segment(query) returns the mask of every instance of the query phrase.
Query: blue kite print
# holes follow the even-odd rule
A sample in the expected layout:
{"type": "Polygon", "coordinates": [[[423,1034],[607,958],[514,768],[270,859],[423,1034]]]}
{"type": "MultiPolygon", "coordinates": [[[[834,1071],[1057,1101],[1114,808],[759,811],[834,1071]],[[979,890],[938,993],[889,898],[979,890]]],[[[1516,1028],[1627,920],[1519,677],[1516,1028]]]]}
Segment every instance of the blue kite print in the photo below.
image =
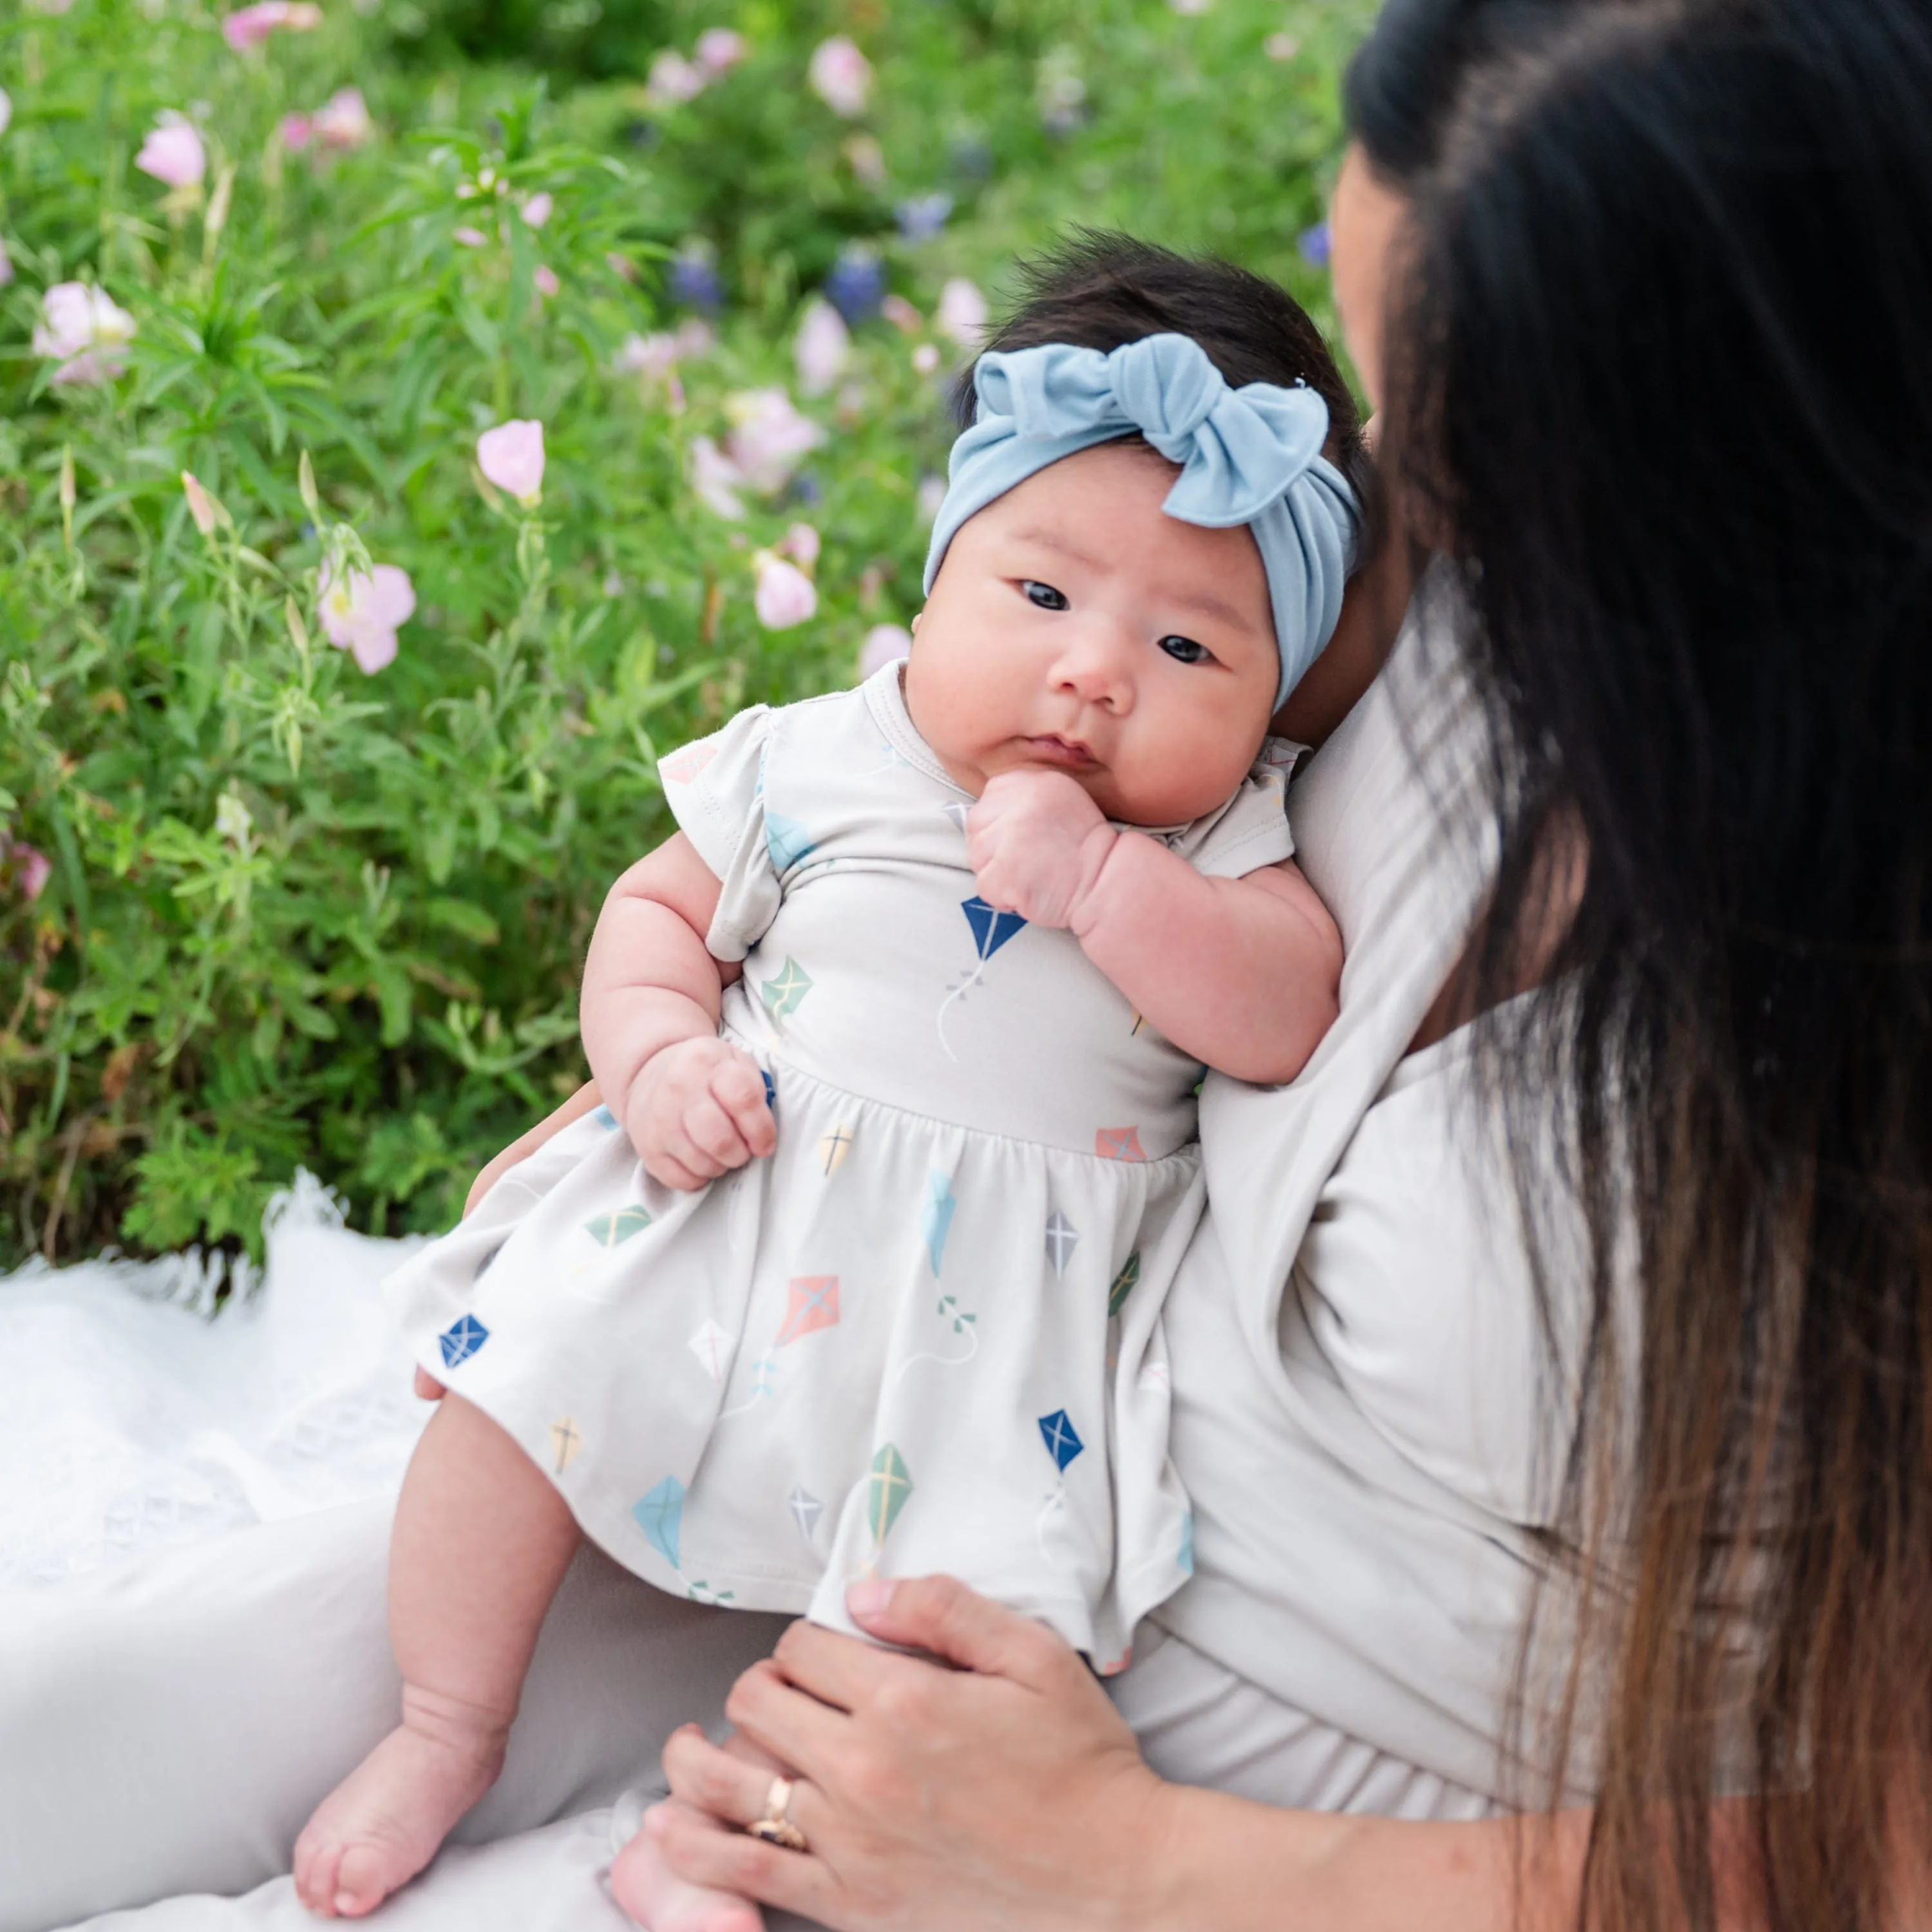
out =
{"type": "Polygon", "coordinates": [[[1027,925],[1027,921],[1016,913],[998,910],[976,895],[962,902],[962,907],[972,931],[982,962],[988,959],[1027,925]]]}
{"type": "Polygon", "coordinates": [[[615,1130],[619,1124],[615,1114],[608,1106],[600,1105],[593,1112],[591,1118],[599,1127],[608,1132],[615,1130]]]}
{"type": "Polygon", "coordinates": [[[802,823],[767,810],[765,814],[766,836],[768,853],[774,869],[782,874],[798,864],[818,848],[818,843],[802,823]]]}
{"type": "Polygon", "coordinates": [[[922,1235],[934,1276],[940,1273],[944,1252],[957,1203],[949,1174],[936,1168],[929,1173],[928,1196],[922,1219],[922,1235]]]}
{"type": "Polygon", "coordinates": [[[975,944],[976,958],[972,968],[958,984],[950,988],[938,1012],[938,1026],[941,1046],[949,1058],[958,1060],[946,1034],[946,1016],[952,1006],[982,982],[986,968],[994,955],[1028,923],[1018,914],[998,910],[982,898],[976,896],[960,902],[975,944]]]}
{"type": "Polygon", "coordinates": [[[439,1345],[445,1366],[455,1368],[472,1356],[489,1338],[490,1330],[474,1315],[465,1313],[439,1336],[439,1345]]]}
{"type": "Polygon", "coordinates": [[[675,1477],[668,1474],[632,1507],[631,1514],[652,1546],[662,1556],[674,1570],[679,1568],[682,1514],[686,1495],[685,1486],[675,1477]]]}
{"type": "Polygon", "coordinates": [[[1057,1468],[1062,1472],[1083,1451],[1084,1446],[1066,1412],[1063,1409],[1038,1418],[1038,1425],[1048,1451],[1054,1459],[1057,1468]]]}

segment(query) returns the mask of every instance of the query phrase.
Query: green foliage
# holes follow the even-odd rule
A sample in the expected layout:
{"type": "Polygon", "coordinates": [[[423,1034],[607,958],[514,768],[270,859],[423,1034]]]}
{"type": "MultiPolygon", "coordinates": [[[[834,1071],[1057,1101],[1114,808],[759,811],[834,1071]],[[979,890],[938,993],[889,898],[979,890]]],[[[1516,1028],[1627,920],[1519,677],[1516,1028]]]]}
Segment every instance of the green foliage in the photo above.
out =
{"type": "Polygon", "coordinates": [[[14,112],[0,143],[0,229],[16,274],[0,294],[0,1256],[254,1240],[266,1195],[305,1164],[350,1198],[358,1224],[389,1232],[446,1223],[479,1162],[581,1078],[574,1009],[580,956],[608,880],[666,832],[656,757],[757,698],[781,702],[848,681],[866,628],[913,614],[926,536],[917,494],[946,446],[933,352],[959,353],[932,326],[862,325],[841,382],[803,406],[827,434],[784,493],[747,492],[742,521],[716,514],[691,489],[693,442],[724,436],[742,392],[788,383],[800,304],[854,242],[878,250],[893,287],[929,316],[949,276],[998,284],[1012,255],[1082,220],[1226,252],[1286,280],[1322,314],[1321,278],[1296,252],[1335,148],[1334,70],[1363,5],[1220,4],[1192,18],[1152,0],[857,0],[852,5],[482,4],[326,6],[321,26],[237,55],[196,0],[79,0],[59,18],[12,9],[0,22],[0,76],[14,112]],[[32,344],[45,290],[75,280],[103,288],[136,325],[116,380],[62,383],[32,344]],[[727,294],[715,344],[664,381],[622,365],[627,337],[668,327],[667,260],[695,242],[710,251],[727,294]],[[322,590],[375,565],[406,569],[417,598],[393,662],[370,674],[329,641],[322,590]],[[802,517],[822,532],[818,616],[796,630],[762,630],[752,605],[754,556],[802,517]],[[746,35],[747,58],[688,102],[668,105],[641,85],[652,52],[725,23],[746,35]],[[538,504],[513,502],[478,473],[478,434],[510,417],[544,423],[549,463],[538,504]],[[812,46],[834,31],[857,39],[878,69],[868,111],[842,119],[804,85],[812,46]],[[164,111],[191,115],[208,154],[201,185],[171,190],[133,166],[143,136],[164,111]],[[290,152],[278,124],[352,83],[374,116],[366,143],[290,152]],[[942,191],[956,209],[937,237],[902,240],[895,205],[942,191]],[[182,472],[209,493],[210,529],[198,528],[182,472]],[[1263,42],[1294,32],[1300,53],[1270,60],[1263,42]],[[533,194],[551,198],[541,226],[518,212],[533,194]]]}

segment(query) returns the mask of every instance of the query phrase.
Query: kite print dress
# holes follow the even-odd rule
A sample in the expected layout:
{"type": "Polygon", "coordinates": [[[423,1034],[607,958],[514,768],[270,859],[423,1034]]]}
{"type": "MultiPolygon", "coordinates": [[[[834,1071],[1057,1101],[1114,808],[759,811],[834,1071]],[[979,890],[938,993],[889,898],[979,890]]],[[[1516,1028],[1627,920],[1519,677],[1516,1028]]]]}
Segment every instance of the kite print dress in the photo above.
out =
{"type": "MultiPolygon", "coordinates": [[[[578,1120],[499,1180],[468,1220],[406,1262],[390,1286],[420,1362],[510,1432],[556,1484],[586,1532],[628,1569],[662,1588],[717,1604],[799,1612],[844,1630],[844,1588],[860,1576],[945,1572],[1052,1626],[1104,1670],[1124,1664],[1134,1623],[1191,1574],[1192,1523],[1168,1456],[1168,1388],[1160,1303],[1202,1204],[1193,1093],[1203,1069],[1144,1022],[1066,932],[1033,926],[981,900],[964,854],[968,795],[952,782],[910,723],[895,664],[855,690],[775,710],[758,708],[662,761],[667,800],[723,889],[708,947],[744,971],[723,999],[722,1032],[765,1070],[777,1151],[692,1194],[653,1182],[607,1109],[578,1120]]],[[[1284,748],[1272,746],[1234,798],[1210,818],[1158,836],[1205,874],[1235,877],[1288,856],[1284,748]]]]}

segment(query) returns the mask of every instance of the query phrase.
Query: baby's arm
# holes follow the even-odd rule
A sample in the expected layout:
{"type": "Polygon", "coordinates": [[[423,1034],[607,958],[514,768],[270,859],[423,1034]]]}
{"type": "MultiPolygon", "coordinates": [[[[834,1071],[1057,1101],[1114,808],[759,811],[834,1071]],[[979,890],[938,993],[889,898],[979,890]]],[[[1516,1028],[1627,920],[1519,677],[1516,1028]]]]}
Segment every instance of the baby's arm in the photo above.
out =
{"type": "Polygon", "coordinates": [[[1025,770],[994,778],[970,818],[968,855],[983,896],[994,906],[1073,932],[1089,957],[1155,1028],[1181,1048],[1231,1076],[1270,1084],[1296,1076],[1336,1016],[1342,948],[1335,923],[1298,868],[1286,861],[1237,879],[1208,878],[1153,838],[1110,827],[1083,789],[1064,774],[1025,770]]]}
{"type": "Polygon", "coordinates": [[[713,958],[704,943],[721,895],[721,884],[680,832],[622,874],[608,893],[590,945],[580,995],[580,1029],[595,1082],[653,1178],[672,1187],[690,1190],[773,1149],[776,1137],[760,1072],[750,1058],[717,1037],[722,991],[740,976],[740,966],[713,958]]]}

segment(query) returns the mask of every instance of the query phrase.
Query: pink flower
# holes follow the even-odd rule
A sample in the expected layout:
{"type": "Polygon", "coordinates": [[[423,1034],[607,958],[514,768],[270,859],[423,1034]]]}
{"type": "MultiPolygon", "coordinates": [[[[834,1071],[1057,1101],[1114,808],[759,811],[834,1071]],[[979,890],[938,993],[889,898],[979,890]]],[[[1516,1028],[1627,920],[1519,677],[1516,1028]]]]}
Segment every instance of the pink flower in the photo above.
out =
{"type": "Polygon", "coordinates": [[[533,230],[539,230],[547,223],[554,211],[554,197],[548,191],[540,191],[528,196],[522,203],[521,213],[524,222],[533,230]]]}
{"type": "Polygon", "coordinates": [[[714,28],[706,30],[698,39],[694,50],[697,64],[712,78],[718,77],[746,57],[750,49],[744,36],[729,28],[714,28]]]}
{"type": "Polygon", "coordinates": [[[1284,32],[1278,32],[1269,36],[1264,44],[1264,50],[1269,58],[1278,62],[1285,62],[1292,59],[1300,50],[1299,38],[1284,32]]]}
{"type": "Polygon", "coordinates": [[[859,670],[861,680],[870,677],[888,664],[902,660],[908,656],[913,646],[913,635],[905,627],[892,622],[874,626],[865,635],[859,658],[859,670]]]}
{"type": "Polygon", "coordinates": [[[535,419],[514,419],[493,428],[480,436],[476,447],[478,464],[485,479],[528,508],[539,500],[545,464],[543,424],[535,419]]]}
{"type": "Polygon", "coordinates": [[[312,121],[314,134],[325,147],[338,150],[352,149],[368,142],[374,131],[374,124],[361,90],[352,86],[338,90],[315,114],[312,121]]]}
{"type": "Polygon", "coordinates": [[[923,319],[918,308],[904,296],[895,292],[888,294],[881,300],[880,314],[903,333],[911,334],[918,332],[924,326],[923,319]]]}
{"type": "Polygon", "coordinates": [[[604,259],[606,265],[619,278],[627,283],[634,283],[638,278],[638,270],[628,258],[616,250],[607,251],[604,259]]]}
{"type": "Polygon", "coordinates": [[[278,29],[295,32],[310,31],[320,24],[322,16],[320,7],[298,0],[258,0],[258,4],[249,5],[228,15],[222,22],[222,35],[232,50],[240,53],[260,46],[278,29]]]}
{"type": "Polygon", "coordinates": [[[754,607],[759,622],[769,630],[790,628],[812,618],[817,609],[817,592],[810,579],[794,565],[769,552],[760,552],[755,560],[756,578],[754,607]]]}
{"type": "Polygon", "coordinates": [[[726,440],[726,452],[742,480],[759,494],[770,494],[782,488],[789,479],[800,458],[824,442],[824,430],[797,410],[784,388],[775,387],[736,394],[728,400],[727,410],[734,425],[726,440]]]}
{"type": "Polygon", "coordinates": [[[180,190],[197,186],[204,178],[206,167],[206,152],[197,131],[181,115],[164,113],[157,127],[148,133],[134,162],[136,167],[172,188],[180,190]]]}
{"type": "Polygon", "coordinates": [[[4,89],[0,89],[0,135],[3,135],[10,124],[12,116],[12,105],[10,99],[4,89]]]}
{"type": "Polygon", "coordinates": [[[686,318],[675,332],[628,335],[612,362],[616,373],[639,375],[651,383],[668,380],[680,362],[704,356],[715,345],[715,336],[710,326],[700,318],[686,318]]]}
{"type": "Polygon", "coordinates": [[[976,349],[985,335],[988,308],[984,296],[974,283],[962,277],[947,280],[942,290],[936,317],[940,330],[964,348],[976,349]]]}
{"type": "Polygon", "coordinates": [[[30,902],[38,898],[49,880],[52,868],[49,859],[38,849],[22,842],[10,842],[6,850],[6,869],[10,872],[22,897],[30,902]]]}
{"type": "Polygon", "coordinates": [[[90,385],[113,380],[125,368],[124,346],[136,332],[134,319],[116,304],[103,290],[74,280],[55,285],[45,291],[42,300],[43,321],[34,330],[32,344],[35,354],[61,361],[52,379],[54,382],[90,385]]]}
{"type": "Polygon", "coordinates": [[[560,281],[555,272],[548,265],[539,263],[533,272],[533,281],[539,294],[546,299],[554,298],[560,292],[560,281]]]}
{"type": "Polygon", "coordinates": [[[924,522],[929,524],[935,520],[946,494],[946,479],[938,475],[929,473],[922,478],[915,494],[918,512],[924,522]]]}
{"type": "Polygon", "coordinates": [[[811,397],[830,391],[846,367],[850,354],[850,336],[846,324],[836,309],[822,298],[815,298],[806,306],[794,343],[794,356],[803,393],[811,397]]]}
{"type": "Polygon", "coordinates": [[[914,369],[922,376],[930,376],[939,368],[940,360],[940,352],[936,346],[928,342],[920,344],[914,351],[911,359],[914,369]]]}
{"type": "Polygon", "coordinates": [[[285,149],[291,152],[298,152],[306,148],[314,136],[314,121],[310,115],[301,112],[291,112],[283,116],[278,125],[278,137],[285,149]]]}
{"type": "Polygon", "coordinates": [[[664,49],[654,57],[647,79],[646,92],[650,105],[661,109],[686,103],[703,91],[710,77],[702,68],[689,61],[675,49],[664,49]]]}
{"type": "Polygon", "coordinates": [[[471,248],[480,248],[487,245],[488,238],[482,231],[472,226],[466,224],[457,226],[452,231],[452,238],[460,245],[471,248]]]}
{"type": "Polygon", "coordinates": [[[774,548],[776,554],[791,560],[808,574],[814,569],[821,550],[821,538],[815,527],[800,521],[791,524],[774,548]]]}
{"type": "Polygon", "coordinates": [[[715,514],[732,521],[742,519],[746,509],[735,488],[744,481],[737,468],[710,437],[700,436],[693,438],[689,451],[690,478],[694,492],[715,514]]]}
{"type": "Polygon", "coordinates": [[[325,562],[319,583],[321,622],[330,642],[338,648],[349,650],[364,674],[374,674],[392,662],[398,654],[397,630],[416,610],[416,596],[408,573],[395,566],[376,564],[368,575],[352,569],[338,584],[325,562]]]}
{"type": "Polygon", "coordinates": [[[809,64],[808,77],[810,86],[834,112],[848,118],[864,111],[873,82],[873,70],[865,56],[850,38],[840,34],[826,40],[814,50],[809,64]]]}
{"type": "Polygon", "coordinates": [[[15,278],[15,272],[3,240],[0,240],[0,288],[4,288],[11,284],[15,278]]]}
{"type": "Polygon", "coordinates": [[[218,524],[218,512],[215,503],[193,473],[183,469],[179,476],[192,520],[203,537],[212,536],[218,524]]]}

